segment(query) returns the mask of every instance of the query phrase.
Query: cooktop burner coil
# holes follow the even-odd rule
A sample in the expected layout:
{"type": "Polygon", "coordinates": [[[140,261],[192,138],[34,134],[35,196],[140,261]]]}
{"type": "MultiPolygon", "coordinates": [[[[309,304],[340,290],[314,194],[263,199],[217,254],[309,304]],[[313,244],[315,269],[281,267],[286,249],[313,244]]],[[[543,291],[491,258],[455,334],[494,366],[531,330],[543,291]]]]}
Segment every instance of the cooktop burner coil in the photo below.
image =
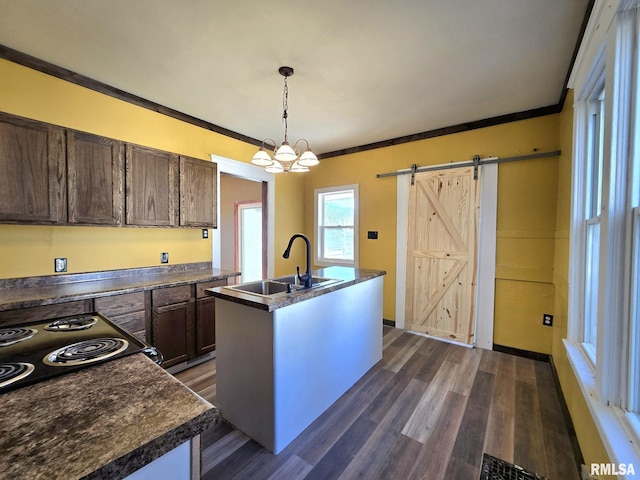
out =
{"type": "Polygon", "coordinates": [[[53,351],[44,357],[43,361],[46,365],[53,366],[68,366],[81,365],[99,361],[112,357],[127,349],[129,343],[127,340],[119,338],[95,338],[71,344],[53,351]]]}
{"type": "Polygon", "coordinates": [[[88,329],[97,323],[97,319],[92,316],[81,316],[77,317],[73,317],[67,318],[60,320],[55,321],[44,327],[47,331],[75,331],[88,329]]]}
{"type": "Polygon", "coordinates": [[[16,363],[0,363],[0,387],[3,387],[26,377],[34,371],[34,365],[29,363],[18,362],[16,363]]]}
{"type": "Polygon", "coordinates": [[[6,328],[0,329],[0,347],[14,344],[28,339],[34,336],[37,332],[37,330],[32,328],[16,327],[6,328]]]}

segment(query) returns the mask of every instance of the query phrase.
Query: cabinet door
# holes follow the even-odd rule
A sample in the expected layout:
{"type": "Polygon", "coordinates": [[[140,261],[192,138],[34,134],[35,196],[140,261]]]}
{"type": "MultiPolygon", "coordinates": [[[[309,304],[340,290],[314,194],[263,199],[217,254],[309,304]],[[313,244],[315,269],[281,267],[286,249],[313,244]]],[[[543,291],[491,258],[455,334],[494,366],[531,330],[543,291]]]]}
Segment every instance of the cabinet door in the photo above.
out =
{"type": "Polygon", "coordinates": [[[0,114],[0,221],[13,222],[53,223],[66,221],[64,136],[64,130],[53,126],[20,118],[5,114],[0,114]]]}
{"type": "Polygon", "coordinates": [[[68,222],[73,223],[102,224],[113,225],[122,224],[124,206],[123,189],[124,185],[123,172],[123,144],[115,140],[75,131],[67,131],[68,205],[68,222]]]}
{"type": "Polygon", "coordinates": [[[193,326],[194,310],[194,301],[184,303],[171,305],[153,309],[152,318],[152,344],[161,352],[164,357],[163,367],[169,367],[194,357],[194,330],[193,326]]]}
{"type": "Polygon", "coordinates": [[[196,303],[196,356],[215,350],[215,297],[198,299],[196,303]]]}
{"type": "Polygon", "coordinates": [[[156,150],[133,145],[126,145],[126,168],[125,172],[126,194],[126,223],[130,225],[155,226],[173,226],[177,224],[176,200],[178,176],[178,159],[176,155],[156,150]]]}
{"type": "Polygon", "coordinates": [[[181,156],[180,161],[180,179],[179,183],[180,201],[180,218],[179,222],[181,226],[216,228],[217,209],[216,204],[217,178],[217,163],[181,156]]]}

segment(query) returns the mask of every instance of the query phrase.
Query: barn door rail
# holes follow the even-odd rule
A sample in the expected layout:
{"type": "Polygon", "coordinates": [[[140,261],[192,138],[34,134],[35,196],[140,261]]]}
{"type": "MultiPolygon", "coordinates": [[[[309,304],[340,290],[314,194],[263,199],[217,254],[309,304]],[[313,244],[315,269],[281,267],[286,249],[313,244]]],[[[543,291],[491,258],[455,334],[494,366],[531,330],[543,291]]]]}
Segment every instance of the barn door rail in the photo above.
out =
{"type": "Polygon", "coordinates": [[[474,166],[474,179],[478,179],[478,170],[480,166],[491,164],[518,161],[541,158],[557,156],[561,155],[561,150],[543,152],[502,158],[498,157],[490,157],[482,158],[478,155],[475,155],[472,160],[468,160],[442,165],[422,167],[418,167],[416,164],[412,164],[410,168],[394,172],[382,173],[376,174],[376,178],[391,177],[403,175],[411,175],[411,185],[414,185],[415,178],[415,174],[425,172],[451,169],[456,168],[474,166]]]}

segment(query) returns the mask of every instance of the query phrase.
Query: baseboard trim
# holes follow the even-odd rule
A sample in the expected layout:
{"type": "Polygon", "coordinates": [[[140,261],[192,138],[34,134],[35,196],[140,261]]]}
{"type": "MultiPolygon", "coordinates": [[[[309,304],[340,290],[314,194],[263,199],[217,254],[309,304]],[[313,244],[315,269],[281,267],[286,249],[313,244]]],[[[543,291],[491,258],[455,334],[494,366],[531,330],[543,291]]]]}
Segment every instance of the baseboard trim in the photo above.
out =
{"type": "Polygon", "coordinates": [[[505,346],[497,344],[493,344],[493,350],[530,359],[550,363],[551,356],[547,354],[525,350],[512,347],[505,346]]]}

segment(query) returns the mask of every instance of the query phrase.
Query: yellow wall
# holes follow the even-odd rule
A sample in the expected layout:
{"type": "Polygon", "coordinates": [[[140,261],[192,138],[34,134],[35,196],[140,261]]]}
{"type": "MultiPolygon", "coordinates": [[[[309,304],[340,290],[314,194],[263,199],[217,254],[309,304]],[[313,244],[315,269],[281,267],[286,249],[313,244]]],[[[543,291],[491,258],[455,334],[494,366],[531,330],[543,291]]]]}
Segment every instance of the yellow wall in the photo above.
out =
{"type": "MultiPolygon", "coordinates": [[[[4,60],[0,60],[0,111],[122,140],[207,160],[210,153],[241,161],[248,161],[255,152],[256,147],[78,86],[4,60]]],[[[10,278],[53,274],[54,257],[68,257],[68,273],[72,273],[159,265],[161,252],[169,252],[170,264],[211,261],[211,241],[202,239],[199,229],[27,226],[0,225],[0,278],[10,278]]],[[[301,208],[290,205],[289,194],[302,188],[302,178],[279,176],[276,180],[276,209],[284,213],[275,215],[276,230],[284,236],[300,230],[303,224],[301,208]]],[[[284,261],[276,255],[276,269],[281,269],[284,261]]]]}
{"type": "MultiPolygon", "coordinates": [[[[387,270],[384,285],[384,318],[395,320],[396,182],[394,178],[376,179],[375,174],[403,169],[414,163],[423,166],[470,159],[474,154],[508,156],[562,149],[561,157],[502,164],[499,168],[496,301],[494,342],[512,347],[552,354],[586,462],[610,462],[561,345],[567,330],[569,224],[571,187],[572,97],[568,97],[564,113],[323,160],[309,175],[276,176],[275,275],[288,274],[304,262],[303,248],[294,248],[290,261],[280,257],[291,234],[304,231],[313,239],[313,189],[355,183],[360,184],[360,267],[387,270]],[[542,327],[542,313],[554,313],[554,327],[542,327]],[[378,230],[379,240],[366,240],[367,230],[378,230]]],[[[211,153],[246,162],[254,153],[255,147],[77,86],[0,59],[0,111],[204,159],[211,153]]],[[[52,274],[54,256],[68,257],[70,273],[158,265],[160,252],[169,251],[171,263],[211,261],[211,242],[200,238],[200,229],[17,226],[0,224],[0,279],[52,274]]]]}
{"type": "Polygon", "coordinates": [[[565,106],[560,118],[560,137],[562,153],[558,167],[558,193],[554,269],[553,282],[555,286],[555,297],[552,357],[557,370],[563,393],[569,409],[586,465],[593,463],[609,463],[610,461],[568,360],[562,340],[567,337],[569,276],[569,240],[571,197],[571,169],[573,129],[573,94],[571,90],[565,102],[565,106]]]}
{"type": "MultiPolygon", "coordinates": [[[[322,160],[305,179],[305,224],[307,232],[313,235],[313,191],[317,188],[355,183],[360,185],[360,213],[359,262],[361,267],[383,269],[388,272],[384,280],[384,318],[395,320],[396,248],[396,179],[392,177],[377,179],[376,174],[407,168],[413,163],[423,166],[468,160],[478,153],[481,157],[493,155],[504,157],[532,153],[536,148],[540,153],[559,149],[558,114],[527,120],[322,160]],[[367,230],[378,230],[379,240],[367,240],[367,230]]],[[[542,326],[542,313],[553,313],[553,286],[552,282],[557,184],[557,156],[499,165],[496,302],[494,343],[538,352],[551,353],[552,328],[542,326]]]]}

